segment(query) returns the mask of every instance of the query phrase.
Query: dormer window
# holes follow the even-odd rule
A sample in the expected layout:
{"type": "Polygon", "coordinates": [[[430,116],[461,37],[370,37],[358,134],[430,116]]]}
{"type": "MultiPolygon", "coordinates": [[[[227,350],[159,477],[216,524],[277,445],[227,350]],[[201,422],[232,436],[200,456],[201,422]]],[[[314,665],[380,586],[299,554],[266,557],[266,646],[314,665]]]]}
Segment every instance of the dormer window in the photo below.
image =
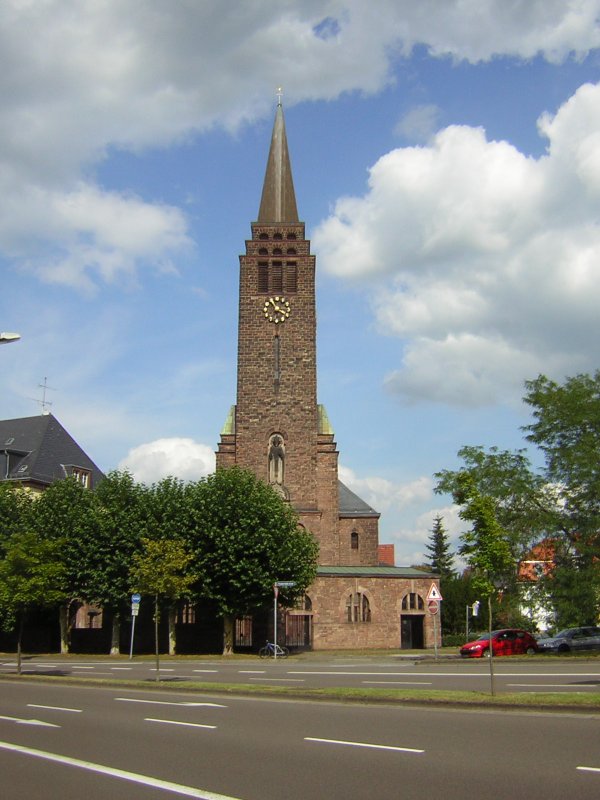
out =
{"type": "Polygon", "coordinates": [[[89,469],[73,466],[68,471],[69,476],[74,478],[85,488],[91,488],[91,472],[89,469]]]}

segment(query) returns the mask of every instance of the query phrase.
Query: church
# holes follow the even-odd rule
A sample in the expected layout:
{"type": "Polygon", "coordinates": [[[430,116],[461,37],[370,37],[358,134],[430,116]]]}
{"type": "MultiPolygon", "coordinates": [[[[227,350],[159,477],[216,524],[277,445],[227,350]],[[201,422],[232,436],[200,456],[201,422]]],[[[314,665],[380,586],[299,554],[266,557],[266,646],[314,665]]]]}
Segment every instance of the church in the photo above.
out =
{"type": "MultiPolygon", "coordinates": [[[[379,514],[338,479],[338,449],[327,411],[317,400],[315,258],[298,215],[283,110],[280,100],[276,112],[257,221],[251,223],[251,235],[240,258],[237,372],[237,396],[222,429],[216,456],[217,469],[236,465],[250,470],[270,485],[297,511],[301,524],[316,536],[320,549],[317,579],[294,609],[284,609],[277,624],[277,642],[293,647],[322,649],[387,648],[432,648],[440,628],[431,596],[440,597],[437,576],[418,569],[380,564],[379,546],[379,514]]],[[[252,620],[239,620],[237,634],[247,643],[252,634],[252,620]]]]}

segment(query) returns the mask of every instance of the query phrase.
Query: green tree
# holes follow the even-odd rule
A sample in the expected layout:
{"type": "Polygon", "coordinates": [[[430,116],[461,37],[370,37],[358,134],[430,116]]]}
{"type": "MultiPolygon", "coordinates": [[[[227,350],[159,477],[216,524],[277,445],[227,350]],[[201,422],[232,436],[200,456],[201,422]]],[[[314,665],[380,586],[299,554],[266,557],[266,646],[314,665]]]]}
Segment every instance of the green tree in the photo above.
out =
{"type": "Polygon", "coordinates": [[[0,484],[0,557],[4,552],[7,544],[13,534],[20,533],[30,530],[32,517],[36,498],[30,491],[23,490],[20,486],[8,482],[0,484]]]}
{"type": "Polygon", "coordinates": [[[64,582],[65,570],[61,558],[61,542],[40,539],[35,533],[28,531],[15,533],[7,540],[3,559],[0,563],[0,608],[3,612],[4,628],[17,630],[17,672],[21,675],[22,643],[23,630],[27,611],[34,606],[53,606],[64,599],[64,582]]]}
{"type": "Polygon", "coordinates": [[[448,534],[443,524],[443,517],[437,515],[434,519],[433,525],[429,542],[425,547],[429,555],[430,568],[444,579],[451,577],[454,573],[453,563],[454,559],[451,548],[448,534]]]}
{"type": "Polygon", "coordinates": [[[81,556],[90,550],[89,542],[97,535],[95,508],[95,498],[92,492],[72,477],[52,483],[34,502],[32,528],[40,538],[61,542],[60,557],[64,567],[64,590],[65,602],[60,605],[61,652],[68,652],[70,647],[70,636],[73,618],[70,612],[77,602],[85,598],[88,590],[88,562],[81,556]]]}
{"type": "Polygon", "coordinates": [[[161,603],[167,601],[170,605],[188,593],[196,579],[195,575],[188,571],[192,557],[181,540],[155,539],[143,538],[141,542],[142,550],[134,553],[131,574],[132,590],[153,596],[154,602],[155,651],[156,663],[156,680],[159,681],[159,624],[161,603]]]}
{"type": "Polygon", "coordinates": [[[299,526],[297,514],[272,488],[261,481],[252,472],[235,468],[221,469],[199,482],[188,486],[188,499],[192,522],[190,549],[194,557],[192,568],[197,574],[199,595],[215,601],[224,622],[224,655],[233,652],[233,627],[235,618],[264,608],[272,602],[274,581],[279,580],[295,581],[295,586],[282,597],[282,603],[290,603],[305,592],[316,576],[318,546],[312,535],[299,526]]]}
{"type": "Polygon", "coordinates": [[[142,538],[148,535],[148,488],[136,483],[128,472],[113,471],[106,476],[94,492],[96,521],[94,536],[87,541],[81,554],[82,559],[87,566],[86,589],[87,600],[99,605],[112,614],[111,654],[118,654],[119,648],[121,615],[126,612],[130,601],[130,570],[135,552],[140,550],[142,538]]]}
{"type": "Polygon", "coordinates": [[[585,620],[596,621],[600,610],[600,567],[598,561],[600,550],[600,370],[593,375],[581,374],[567,379],[561,385],[542,375],[526,384],[525,402],[531,407],[534,421],[524,428],[528,440],[539,447],[545,458],[545,480],[553,492],[556,523],[553,531],[557,550],[555,569],[542,582],[556,610],[557,624],[580,624],[585,620]]]}
{"type": "Polygon", "coordinates": [[[460,506],[459,517],[472,525],[471,529],[461,535],[461,546],[459,551],[472,571],[472,587],[481,598],[487,600],[488,610],[489,645],[491,693],[494,694],[492,631],[492,598],[497,592],[499,586],[505,584],[516,567],[506,533],[500,525],[496,516],[496,505],[493,499],[479,491],[472,476],[466,471],[458,476],[453,494],[454,501],[460,506]]]}

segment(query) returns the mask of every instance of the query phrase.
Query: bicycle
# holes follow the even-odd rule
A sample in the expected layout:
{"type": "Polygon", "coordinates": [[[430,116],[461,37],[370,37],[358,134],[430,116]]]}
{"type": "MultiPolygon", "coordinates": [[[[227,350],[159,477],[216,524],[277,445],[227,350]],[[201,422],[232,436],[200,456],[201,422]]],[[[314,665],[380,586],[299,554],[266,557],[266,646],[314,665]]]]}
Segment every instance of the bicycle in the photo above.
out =
{"type": "Polygon", "coordinates": [[[270,657],[278,657],[285,658],[289,655],[289,651],[287,647],[277,644],[267,641],[264,647],[260,648],[259,653],[260,658],[270,657]]]}

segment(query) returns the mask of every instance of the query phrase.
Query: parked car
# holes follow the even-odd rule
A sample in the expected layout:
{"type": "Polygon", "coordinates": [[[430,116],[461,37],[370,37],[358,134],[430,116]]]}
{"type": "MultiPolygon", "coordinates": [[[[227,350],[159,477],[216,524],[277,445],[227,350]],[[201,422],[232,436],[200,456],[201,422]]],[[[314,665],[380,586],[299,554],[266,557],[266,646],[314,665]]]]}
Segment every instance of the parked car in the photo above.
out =
{"type": "Polygon", "coordinates": [[[592,626],[585,626],[583,627],[571,628],[562,630],[554,636],[546,636],[538,638],[538,646],[541,652],[547,652],[564,653],[574,651],[583,650],[600,649],[600,628],[592,626]]]}
{"type": "MultiPolygon", "coordinates": [[[[538,645],[534,637],[526,631],[518,629],[500,629],[491,632],[494,657],[521,654],[535,654],[538,650],[538,645]]],[[[486,633],[481,635],[477,640],[467,643],[460,648],[460,655],[464,657],[490,657],[489,644],[490,634],[486,633]]]]}

